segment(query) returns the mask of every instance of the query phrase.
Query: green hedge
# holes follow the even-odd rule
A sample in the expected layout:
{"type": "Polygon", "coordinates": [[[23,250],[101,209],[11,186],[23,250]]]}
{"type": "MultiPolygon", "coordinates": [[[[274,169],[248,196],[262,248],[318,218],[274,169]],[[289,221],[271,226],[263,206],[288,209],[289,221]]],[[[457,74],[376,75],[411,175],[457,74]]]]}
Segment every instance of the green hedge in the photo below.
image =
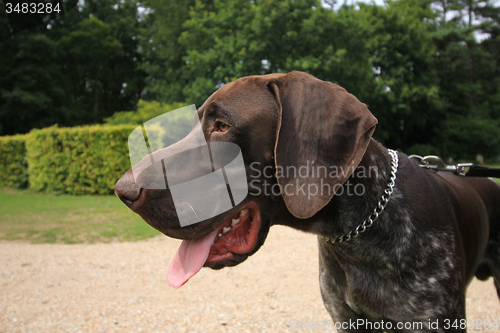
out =
{"type": "Polygon", "coordinates": [[[25,143],[26,135],[17,135],[13,136],[8,136],[0,137],[0,187],[23,188],[27,187],[28,181],[28,174],[26,158],[26,150],[25,143]]]}
{"type": "Polygon", "coordinates": [[[60,128],[56,126],[30,132],[26,139],[28,169],[30,188],[35,190],[50,193],[89,194],[111,194],[115,184],[122,174],[130,168],[130,161],[128,151],[128,136],[136,126],[132,125],[106,126],[97,125],[67,128],[60,128]]]}
{"type": "MultiPolygon", "coordinates": [[[[175,102],[171,104],[167,104],[161,103],[157,101],[149,101],[139,100],[137,106],[137,111],[127,111],[115,112],[112,116],[105,119],[106,124],[110,125],[131,124],[135,124],[139,125],[167,112],[172,111],[186,106],[189,104],[175,102]]],[[[191,117],[189,120],[193,123],[191,117]]]]}

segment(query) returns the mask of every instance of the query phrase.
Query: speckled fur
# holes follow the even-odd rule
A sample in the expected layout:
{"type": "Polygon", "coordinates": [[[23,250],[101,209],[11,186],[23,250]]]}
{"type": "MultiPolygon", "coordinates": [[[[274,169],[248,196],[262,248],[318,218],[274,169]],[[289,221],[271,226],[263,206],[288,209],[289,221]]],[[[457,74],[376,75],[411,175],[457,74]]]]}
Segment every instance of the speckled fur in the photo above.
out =
{"type": "MultiPolygon", "coordinates": [[[[500,276],[500,238],[498,232],[500,222],[498,209],[479,205],[467,207],[470,211],[464,215],[463,208],[453,205],[461,194],[446,183],[457,180],[466,184],[474,181],[477,185],[467,190],[473,192],[491,182],[486,179],[454,179],[460,177],[443,178],[432,171],[421,169],[403,154],[399,154],[400,163],[394,193],[386,209],[370,230],[348,242],[332,244],[319,237],[320,285],[325,305],[334,320],[341,323],[363,318],[372,322],[390,322],[395,329],[398,323],[422,322],[422,330],[385,330],[392,332],[451,332],[453,328],[446,330],[445,320],[465,319],[465,290],[475,271],[477,264],[467,267],[461,244],[463,237],[477,237],[477,254],[481,256],[489,234],[461,235],[456,224],[465,222],[456,215],[476,216],[476,220],[467,223],[488,224],[488,214],[495,233],[490,238],[487,249],[481,263],[489,267],[497,267],[489,274],[496,276],[497,287],[500,276]],[[428,325],[437,321],[441,324],[437,327],[428,325]]],[[[338,215],[333,219],[335,227],[327,236],[336,236],[352,230],[368,216],[379,201],[387,182],[389,171],[380,173],[379,179],[361,179],[370,190],[364,197],[337,197],[338,215]]],[[[372,144],[361,164],[367,163],[374,164],[382,170],[389,170],[390,157],[381,145],[372,144]]],[[[500,190],[487,186],[490,191],[500,198],[500,190]]],[[[473,195],[472,202],[479,201],[480,195],[473,195]]],[[[361,326],[353,332],[365,332],[361,326]]],[[[348,328],[340,332],[352,332],[348,328]]],[[[465,332],[459,328],[456,332],[465,332]]]]}

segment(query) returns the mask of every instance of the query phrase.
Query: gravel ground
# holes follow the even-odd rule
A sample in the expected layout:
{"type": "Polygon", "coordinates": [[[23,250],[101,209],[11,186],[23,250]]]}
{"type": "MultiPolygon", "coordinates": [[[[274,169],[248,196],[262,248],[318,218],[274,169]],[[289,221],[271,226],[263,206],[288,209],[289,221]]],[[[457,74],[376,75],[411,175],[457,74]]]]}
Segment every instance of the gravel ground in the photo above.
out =
{"type": "MultiPolygon", "coordinates": [[[[218,271],[204,269],[180,289],[176,290],[167,285],[167,267],[180,242],[161,236],[148,241],[129,243],[59,245],[0,242],[0,332],[251,332],[324,332],[332,329],[308,329],[308,324],[321,323],[323,328],[331,323],[320,297],[318,281],[317,238],[288,228],[276,226],[271,229],[268,241],[258,253],[239,266],[218,271]]],[[[470,286],[467,299],[468,318],[479,321],[500,319],[500,306],[492,281],[482,282],[475,280],[470,286]]],[[[500,332],[500,329],[482,330],[482,332],[500,332]]]]}

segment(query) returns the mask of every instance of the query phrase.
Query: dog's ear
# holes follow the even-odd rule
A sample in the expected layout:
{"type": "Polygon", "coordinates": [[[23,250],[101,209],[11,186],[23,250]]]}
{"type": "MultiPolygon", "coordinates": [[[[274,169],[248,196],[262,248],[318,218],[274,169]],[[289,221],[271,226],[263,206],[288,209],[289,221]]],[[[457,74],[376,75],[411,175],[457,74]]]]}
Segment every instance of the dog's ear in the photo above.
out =
{"type": "Polygon", "coordinates": [[[300,72],[293,72],[269,80],[268,86],[274,94],[280,109],[280,118],[277,130],[275,153],[276,172],[282,195],[289,211],[298,218],[307,218],[313,216],[327,204],[339,188],[349,177],[360,162],[366,150],[378,121],[363,103],[340,86],[320,80],[308,74],[300,72]]]}

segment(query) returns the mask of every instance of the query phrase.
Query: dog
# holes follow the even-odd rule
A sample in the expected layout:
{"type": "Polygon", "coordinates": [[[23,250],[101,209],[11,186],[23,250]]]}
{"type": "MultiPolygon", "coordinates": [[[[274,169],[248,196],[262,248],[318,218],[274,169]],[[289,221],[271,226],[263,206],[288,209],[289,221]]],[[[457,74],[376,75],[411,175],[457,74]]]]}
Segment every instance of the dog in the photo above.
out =
{"type": "MultiPolygon", "coordinates": [[[[166,235],[183,241],[169,268],[168,282],[175,287],[180,287],[203,266],[215,269],[237,265],[260,249],[272,225],[283,225],[318,235],[320,287],[324,304],[340,332],[451,332],[466,332],[465,296],[467,286],[474,277],[485,280],[492,276],[500,294],[500,186],[493,179],[460,177],[452,174],[424,169],[406,155],[389,150],[372,138],[378,121],[363,103],[338,85],[318,79],[306,73],[294,71],[290,73],[243,77],[225,85],[212,94],[197,111],[202,132],[208,143],[225,142],[236,143],[241,150],[247,178],[248,194],[242,202],[226,212],[187,227],[181,227],[169,189],[151,189],[138,185],[131,168],[115,185],[115,194],[131,209],[153,227],[166,235]]],[[[186,165],[198,163],[187,159],[186,165]]],[[[208,198],[212,193],[199,193],[208,198]]]]}

